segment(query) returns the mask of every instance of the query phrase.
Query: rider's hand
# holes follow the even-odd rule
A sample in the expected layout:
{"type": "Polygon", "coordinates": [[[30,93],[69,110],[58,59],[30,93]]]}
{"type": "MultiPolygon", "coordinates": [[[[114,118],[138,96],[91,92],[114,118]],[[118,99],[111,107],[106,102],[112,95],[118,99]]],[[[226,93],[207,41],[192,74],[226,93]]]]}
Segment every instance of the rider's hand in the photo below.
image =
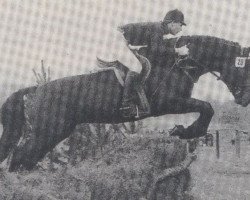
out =
{"type": "Polygon", "coordinates": [[[131,51],[132,52],[137,56],[139,56],[138,52],[139,50],[137,46],[133,46],[129,44],[127,45],[128,47],[131,51]]]}
{"type": "Polygon", "coordinates": [[[175,48],[176,53],[181,56],[184,56],[189,54],[189,48],[188,50],[187,45],[186,45],[184,46],[183,46],[179,48],[175,48]]]}

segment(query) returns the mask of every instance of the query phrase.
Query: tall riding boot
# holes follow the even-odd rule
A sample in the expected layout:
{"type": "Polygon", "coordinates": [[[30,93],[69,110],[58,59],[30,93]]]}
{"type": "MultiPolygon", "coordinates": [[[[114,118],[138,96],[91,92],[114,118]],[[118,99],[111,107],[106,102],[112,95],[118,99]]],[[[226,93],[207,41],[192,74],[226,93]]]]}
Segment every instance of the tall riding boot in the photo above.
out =
{"type": "Polygon", "coordinates": [[[128,71],[128,73],[127,73],[124,85],[124,90],[122,102],[122,106],[120,109],[122,112],[123,117],[133,117],[137,115],[137,109],[133,99],[135,95],[135,85],[137,84],[138,80],[138,78],[139,74],[133,71],[128,71]]]}
{"type": "Polygon", "coordinates": [[[150,106],[146,98],[146,96],[143,87],[138,79],[139,79],[139,74],[135,72],[131,71],[130,70],[127,74],[125,81],[124,87],[124,91],[122,103],[122,108],[119,109],[123,112],[122,113],[123,117],[128,118],[134,117],[137,118],[144,117],[150,115],[150,106]],[[139,105],[136,105],[135,101],[139,101],[139,105]],[[133,98],[137,97],[138,99],[136,100],[133,98]]]}

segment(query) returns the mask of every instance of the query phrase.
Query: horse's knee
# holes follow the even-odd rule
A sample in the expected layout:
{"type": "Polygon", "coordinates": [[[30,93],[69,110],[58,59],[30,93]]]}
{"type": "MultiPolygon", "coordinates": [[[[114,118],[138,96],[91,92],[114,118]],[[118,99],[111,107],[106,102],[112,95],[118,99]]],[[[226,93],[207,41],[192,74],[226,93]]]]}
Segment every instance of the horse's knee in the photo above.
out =
{"type": "Polygon", "coordinates": [[[214,114],[214,110],[211,104],[207,102],[205,102],[204,108],[204,112],[207,113],[205,114],[212,117],[214,114]]]}

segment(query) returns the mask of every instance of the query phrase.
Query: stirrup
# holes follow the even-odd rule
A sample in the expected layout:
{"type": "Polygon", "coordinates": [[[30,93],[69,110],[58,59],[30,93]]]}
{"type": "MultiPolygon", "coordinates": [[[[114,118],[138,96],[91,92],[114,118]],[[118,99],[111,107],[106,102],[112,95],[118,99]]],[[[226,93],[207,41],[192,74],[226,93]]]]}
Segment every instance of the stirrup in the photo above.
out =
{"type": "MultiPolygon", "coordinates": [[[[133,111],[127,113],[127,115],[125,115],[123,114],[124,117],[134,117],[135,119],[139,119],[140,118],[140,114],[138,105],[135,105],[135,107],[136,113],[131,112],[133,111]]],[[[123,111],[130,111],[128,110],[132,109],[131,106],[126,106],[128,107],[123,107],[118,110],[125,112],[123,111]]]]}
{"type": "Polygon", "coordinates": [[[132,108],[129,106],[125,107],[122,107],[118,109],[121,111],[128,110],[132,108]]]}
{"type": "Polygon", "coordinates": [[[148,116],[152,113],[151,112],[150,110],[146,111],[145,110],[141,110],[141,113],[138,106],[136,104],[136,113],[137,113],[135,117],[137,119],[141,118],[142,117],[148,116]]]}
{"type": "Polygon", "coordinates": [[[140,117],[139,114],[139,110],[137,104],[136,106],[136,114],[135,118],[138,119],[140,117]]]}
{"type": "Polygon", "coordinates": [[[136,117],[138,114],[137,106],[135,105],[126,105],[124,106],[119,108],[119,110],[122,112],[122,116],[126,118],[129,118],[136,117]]]}

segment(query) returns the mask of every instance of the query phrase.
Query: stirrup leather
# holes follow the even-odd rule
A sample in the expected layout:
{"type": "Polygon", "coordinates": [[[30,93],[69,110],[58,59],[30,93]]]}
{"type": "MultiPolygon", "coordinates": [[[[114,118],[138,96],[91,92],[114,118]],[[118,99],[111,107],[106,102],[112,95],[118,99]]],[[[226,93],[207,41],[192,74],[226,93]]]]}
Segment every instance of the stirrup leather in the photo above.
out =
{"type": "Polygon", "coordinates": [[[143,90],[142,86],[136,86],[135,88],[140,101],[140,103],[142,107],[143,110],[148,113],[151,113],[150,105],[146,96],[144,89],[143,90]]]}

